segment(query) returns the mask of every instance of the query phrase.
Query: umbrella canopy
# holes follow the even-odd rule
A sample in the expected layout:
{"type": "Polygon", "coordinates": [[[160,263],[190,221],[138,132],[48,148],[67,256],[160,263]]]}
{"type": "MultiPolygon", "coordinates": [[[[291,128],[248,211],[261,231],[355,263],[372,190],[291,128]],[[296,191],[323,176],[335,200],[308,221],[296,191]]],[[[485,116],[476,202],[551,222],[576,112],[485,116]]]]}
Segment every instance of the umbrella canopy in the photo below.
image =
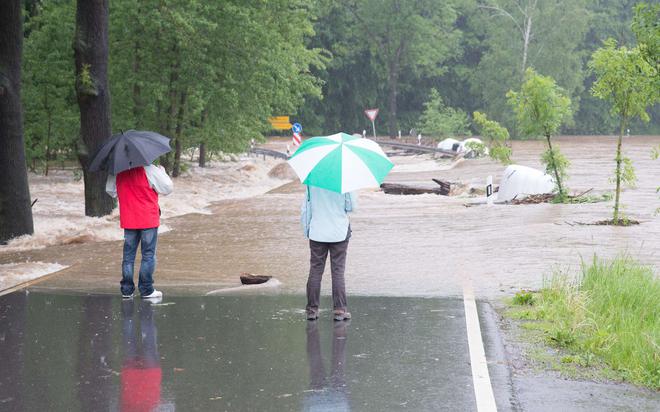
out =
{"type": "Polygon", "coordinates": [[[143,131],[130,130],[114,135],[101,146],[90,165],[90,171],[106,170],[111,174],[116,175],[122,171],[141,166],[149,165],[160,156],[171,151],[169,144],[170,139],[157,133],[149,131],[143,131]]]}
{"type": "Polygon", "coordinates": [[[345,133],[338,133],[330,136],[316,137],[306,140],[287,162],[291,165],[303,184],[314,186],[340,193],[344,193],[363,188],[374,187],[379,187],[393,165],[377,143],[369,139],[353,137],[345,133]]]}

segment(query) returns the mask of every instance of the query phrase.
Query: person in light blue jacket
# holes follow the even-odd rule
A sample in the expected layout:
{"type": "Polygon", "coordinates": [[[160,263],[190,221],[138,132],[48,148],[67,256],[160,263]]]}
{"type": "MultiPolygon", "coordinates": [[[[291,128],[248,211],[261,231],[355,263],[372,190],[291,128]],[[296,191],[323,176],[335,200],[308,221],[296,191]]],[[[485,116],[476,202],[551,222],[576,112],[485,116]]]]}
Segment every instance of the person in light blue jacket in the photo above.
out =
{"type": "Polygon", "coordinates": [[[318,320],[321,281],[328,253],[330,257],[332,280],[333,316],[336,321],[349,320],[351,316],[347,309],[347,304],[344,273],[348,244],[351,233],[350,223],[348,214],[357,208],[357,195],[353,193],[342,194],[312,186],[307,186],[306,198],[303,202],[302,213],[301,217],[304,231],[310,245],[310,270],[307,285],[307,301],[306,312],[308,320],[318,320]]]}

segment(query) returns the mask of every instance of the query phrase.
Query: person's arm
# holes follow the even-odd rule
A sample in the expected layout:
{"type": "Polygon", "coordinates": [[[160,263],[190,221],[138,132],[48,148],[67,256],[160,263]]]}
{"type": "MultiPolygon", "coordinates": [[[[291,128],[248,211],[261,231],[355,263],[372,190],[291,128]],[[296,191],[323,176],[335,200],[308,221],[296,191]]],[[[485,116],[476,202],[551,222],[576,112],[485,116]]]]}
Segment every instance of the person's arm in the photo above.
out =
{"type": "Polygon", "coordinates": [[[106,182],[106,187],[105,189],[107,194],[113,198],[117,198],[116,181],[116,176],[109,173],[106,182]]]}
{"type": "Polygon", "coordinates": [[[150,186],[159,194],[163,195],[167,195],[171,193],[173,189],[173,183],[162,166],[149,165],[144,167],[150,186]]]}

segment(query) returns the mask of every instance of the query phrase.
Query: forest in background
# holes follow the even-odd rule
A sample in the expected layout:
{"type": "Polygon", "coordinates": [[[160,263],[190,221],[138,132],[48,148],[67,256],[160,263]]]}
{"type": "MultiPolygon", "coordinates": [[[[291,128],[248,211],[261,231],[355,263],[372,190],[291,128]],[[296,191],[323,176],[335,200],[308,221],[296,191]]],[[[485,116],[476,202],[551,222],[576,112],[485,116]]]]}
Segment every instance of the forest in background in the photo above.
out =
{"type": "MultiPolygon", "coordinates": [[[[506,99],[506,92],[520,88],[527,67],[554,79],[572,100],[572,116],[560,130],[565,134],[615,134],[618,123],[606,103],[592,96],[589,90],[596,77],[586,68],[590,56],[609,37],[630,48],[636,44],[631,25],[635,0],[293,0],[228,0],[209,2],[198,0],[113,0],[110,5],[108,78],[110,87],[112,130],[150,129],[173,138],[174,155],[164,161],[178,175],[179,161],[176,154],[193,147],[207,152],[244,150],[250,141],[271,133],[268,116],[286,115],[303,124],[305,136],[345,131],[351,133],[372,129],[363,109],[380,107],[376,130],[382,135],[408,134],[412,128],[424,133],[423,110],[431,104],[442,116],[442,135],[477,133],[471,115],[479,110],[509,129],[513,138],[518,138],[514,114],[506,99]]],[[[40,169],[47,159],[75,159],[80,142],[73,53],[76,7],[75,0],[25,0],[22,93],[27,161],[32,170],[40,169]]],[[[632,134],[660,134],[660,106],[653,106],[649,123],[634,121],[629,127],[632,134]]]]}

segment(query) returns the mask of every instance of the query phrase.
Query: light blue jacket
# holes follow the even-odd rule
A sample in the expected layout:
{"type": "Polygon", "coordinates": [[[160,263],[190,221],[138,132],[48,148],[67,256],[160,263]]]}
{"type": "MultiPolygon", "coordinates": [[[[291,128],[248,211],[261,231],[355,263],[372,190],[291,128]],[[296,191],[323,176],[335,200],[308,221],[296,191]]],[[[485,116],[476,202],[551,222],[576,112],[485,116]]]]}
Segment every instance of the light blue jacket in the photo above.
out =
{"type": "Polygon", "coordinates": [[[350,221],[349,220],[348,213],[357,209],[357,194],[353,192],[344,194],[338,193],[312,186],[308,186],[301,210],[302,214],[301,219],[306,236],[310,239],[319,242],[327,242],[332,243],[346,240],[350,221]]]}

